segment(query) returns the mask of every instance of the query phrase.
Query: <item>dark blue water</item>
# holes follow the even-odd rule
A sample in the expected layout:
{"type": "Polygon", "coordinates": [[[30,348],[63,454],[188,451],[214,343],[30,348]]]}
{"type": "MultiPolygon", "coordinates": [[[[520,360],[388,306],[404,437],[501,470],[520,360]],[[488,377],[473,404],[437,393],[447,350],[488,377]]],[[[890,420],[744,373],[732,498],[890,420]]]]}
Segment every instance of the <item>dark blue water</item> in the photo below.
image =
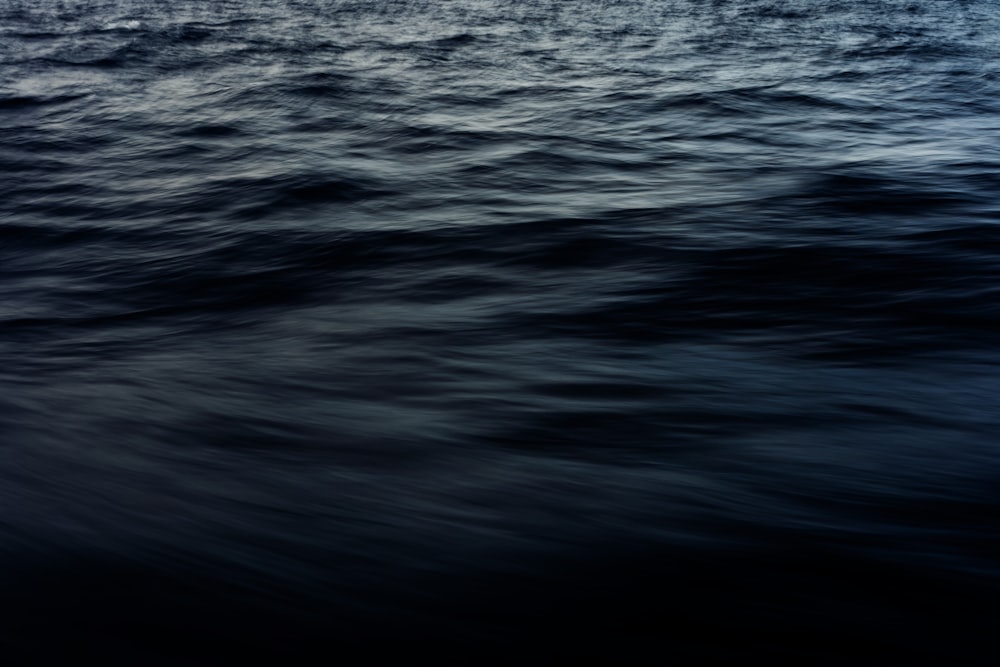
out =
{"type": "Polygon", "coordinates": [[[725,664],[753,658],[796,664],[995,664],[1000,554],[1000,4],[986,0],[765,1],[761,0],[377,0],[117,1],[0,0],[0,634],[5,664],[144,665],[313,664],[396,656],[471,664],[562,664],[594,656],[606,664],[725,664]]]}

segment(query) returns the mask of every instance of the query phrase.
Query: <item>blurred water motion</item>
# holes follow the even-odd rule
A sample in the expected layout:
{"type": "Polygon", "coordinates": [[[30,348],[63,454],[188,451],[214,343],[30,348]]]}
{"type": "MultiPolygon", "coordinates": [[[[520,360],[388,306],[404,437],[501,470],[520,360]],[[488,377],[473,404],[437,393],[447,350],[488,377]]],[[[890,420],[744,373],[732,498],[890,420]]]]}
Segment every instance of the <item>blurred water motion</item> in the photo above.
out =
{"type": "Polygon", "coordinates": [[[803,664],[993,664],[1000,555],[998,301],[1000,270],[1000,11],[994,2],[540,1],[108,1],[4,0],[0,6],[0,555],[5,606],[0,632],[5,664],[210,665],[351,654],[536,662],[594,657],[612,663],[698,664],[752,657],[803,664]]]}

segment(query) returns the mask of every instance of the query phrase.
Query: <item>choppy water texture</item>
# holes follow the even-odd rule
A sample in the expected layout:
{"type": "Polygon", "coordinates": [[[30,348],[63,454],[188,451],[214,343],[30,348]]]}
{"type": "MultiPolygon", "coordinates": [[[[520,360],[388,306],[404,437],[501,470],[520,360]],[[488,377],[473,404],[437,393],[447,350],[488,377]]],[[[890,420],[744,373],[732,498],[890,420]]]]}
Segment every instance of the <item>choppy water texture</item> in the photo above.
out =
{"type": "Polygon", "coordinates": [[[607,663],[693,664],[758,656],[802,664],[994,664],[1000,567],[1000,357],[1000,5],[993,1],[527,0],[71,2],[0,0],[0,553],[5,664],[80,664],[87,656],[128,665],[218,665],[261,656],[275,664],[302,664],[318,648],[324,662],[401,652],[479,664],[499,656],[525,663],[597,657],[607,663]]]}

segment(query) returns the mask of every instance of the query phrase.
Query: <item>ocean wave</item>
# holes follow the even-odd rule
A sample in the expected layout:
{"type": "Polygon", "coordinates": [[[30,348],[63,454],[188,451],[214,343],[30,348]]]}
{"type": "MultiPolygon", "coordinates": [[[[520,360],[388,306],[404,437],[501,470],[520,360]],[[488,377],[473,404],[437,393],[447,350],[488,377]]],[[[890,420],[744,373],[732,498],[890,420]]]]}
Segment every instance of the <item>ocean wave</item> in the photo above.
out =
{"type": "Polygon", "coordinates": [[[786,2],[430,0],[305,2],[96,0],[85,4],[13,0],[0,7],[0,498],[0,561],[7,613],[0,636],[8,662],[189,665],[252,658],[302,662],[308,648],[457,658],[638,663],[649,655],[694,664],[761,658],[770,662],[992,664],[1000,563],[990,519],[997,514],[997,358],[1000,303],[996,44],[1000,15],[991,3],[786,2]]]}

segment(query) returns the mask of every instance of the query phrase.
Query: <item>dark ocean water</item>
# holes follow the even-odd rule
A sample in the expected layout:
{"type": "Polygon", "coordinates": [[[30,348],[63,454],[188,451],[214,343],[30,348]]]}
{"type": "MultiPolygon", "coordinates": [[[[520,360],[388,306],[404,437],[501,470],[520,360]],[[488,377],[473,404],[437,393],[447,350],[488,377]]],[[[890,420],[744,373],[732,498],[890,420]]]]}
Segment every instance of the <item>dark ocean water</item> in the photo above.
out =
{"type": "Polygon", "coordinates": [[[607,664],[728,664],[753,658],[798,664],[995,665],[1000,614],[1000,3],[989,1],[410,0],[84,1],[0,0],[0,634],[4,664],[228,665],[360,663],[396,655],[466,664],[567,664],[588,656],[607,664]]]}

